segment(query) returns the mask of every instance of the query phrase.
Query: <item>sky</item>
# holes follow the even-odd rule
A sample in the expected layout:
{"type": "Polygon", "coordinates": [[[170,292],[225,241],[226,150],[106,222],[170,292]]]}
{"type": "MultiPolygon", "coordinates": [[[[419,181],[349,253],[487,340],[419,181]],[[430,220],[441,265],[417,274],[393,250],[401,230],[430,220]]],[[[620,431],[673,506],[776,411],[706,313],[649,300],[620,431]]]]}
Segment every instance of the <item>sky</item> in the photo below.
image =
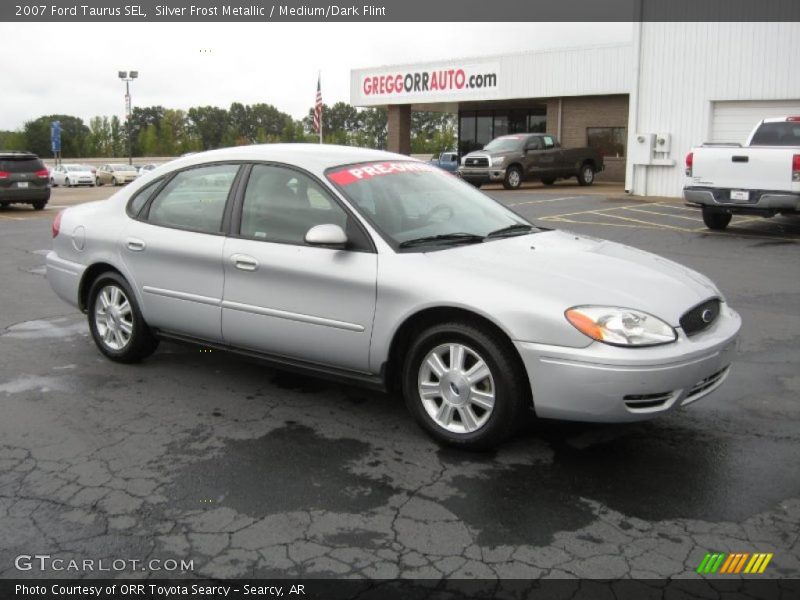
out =
{"type": "Polygon", "coordinates": [[[631,23],[389,23],[383,24],[361,23],[73,23],[1,23],[0,47],[25,48],[18,60],[4,61],[0,100],[0,130],[17,130],[27,121],[48,114],[69,114],[88,120],[95,115],[124,115],[124,84],[116,78],[119,70],[139,70],[139,78],[131,84],[132,105],[187,109],[201,104],[227,108],[233,102],[270,104],[298,119],[306,115],[314,100],[318,71],[321,75],[324,103],[349,102],[350,70],[354,68],[499,54],[509,52],[627,42],[631,37],[631,23]]]}

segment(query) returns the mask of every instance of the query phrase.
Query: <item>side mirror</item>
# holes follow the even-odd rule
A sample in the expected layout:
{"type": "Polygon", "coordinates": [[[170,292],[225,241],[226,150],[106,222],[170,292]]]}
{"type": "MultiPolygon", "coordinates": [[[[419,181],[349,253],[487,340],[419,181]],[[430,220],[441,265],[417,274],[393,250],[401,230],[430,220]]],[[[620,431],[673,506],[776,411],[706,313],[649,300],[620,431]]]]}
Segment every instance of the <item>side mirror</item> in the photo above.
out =
{"type": "Polygon", "coordinates": [[[305,236],[305,242],[310,245],[319,246],[338,247],[343,248],[346,244],[348,240],[345,232],[339,225],[333,224],[322,224],[315,226],[308,230],[305,236]]]}

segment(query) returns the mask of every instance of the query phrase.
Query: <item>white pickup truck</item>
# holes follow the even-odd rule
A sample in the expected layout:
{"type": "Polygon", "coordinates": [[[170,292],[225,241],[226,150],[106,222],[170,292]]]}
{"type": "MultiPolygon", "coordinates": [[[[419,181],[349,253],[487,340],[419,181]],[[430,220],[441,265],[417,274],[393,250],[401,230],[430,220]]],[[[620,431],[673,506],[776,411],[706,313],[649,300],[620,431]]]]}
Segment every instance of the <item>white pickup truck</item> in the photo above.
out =
{"type": "Polygon", "coordinates": [[[745,146],[737,144],[707,144],[692,150],[686,157],[686,174],[690,181],[683,189],[684,199],[689,203],[701,206],[704,222],[709,229],[724,230],[734,214],[753,214],[770,217],[780,214],[800,213],[800,116],[764,119],[754,128],[745,146]]]}

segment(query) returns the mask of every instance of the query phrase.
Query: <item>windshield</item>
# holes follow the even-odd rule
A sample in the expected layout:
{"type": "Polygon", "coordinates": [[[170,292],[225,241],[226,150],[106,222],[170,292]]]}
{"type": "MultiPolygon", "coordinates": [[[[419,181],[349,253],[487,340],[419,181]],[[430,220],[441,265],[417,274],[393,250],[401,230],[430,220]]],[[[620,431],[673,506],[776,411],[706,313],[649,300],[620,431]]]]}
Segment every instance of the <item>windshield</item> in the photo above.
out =
{"type": "MultiPolygon", "coordinates": [[[[380,232],[394,248],[412,247],[423,250],[439,249],[453,243],[466,243],[483,242],[486,235],[514,225],[531,226],[528,222],[492,199],[454,176],[429,164],[407,161],[392,162],[375,162],[330,169],[326,175],[351,201],[354,205],[380,232]],[[422,244],[410,246],[409,240],[421,241],[426,238],[422,244]]],[[[526,227],[515,228],[515,233],[529,233],[526,227]]]]}
{"type": "Polygon", "coordinates": [[[523,136],[505,136],[503,137],[497,138],[488,143],[483,149],[490,152],[495,152],[514,151],[521,150],[524,140],[523,136]]]}
{"type": "Polygon", "coordinates": [[[128,171],[135,170],[134,167],[128,165],[120,164],[112,164],[111,166],[112,170],[119,171],[128,171]]]}
{"type": "Polygon", "coordinates": [[[86,169],[85,167],[78,165],[65,165],[65,169],[69,172],[74,172],[85,171],[86,169]]]}

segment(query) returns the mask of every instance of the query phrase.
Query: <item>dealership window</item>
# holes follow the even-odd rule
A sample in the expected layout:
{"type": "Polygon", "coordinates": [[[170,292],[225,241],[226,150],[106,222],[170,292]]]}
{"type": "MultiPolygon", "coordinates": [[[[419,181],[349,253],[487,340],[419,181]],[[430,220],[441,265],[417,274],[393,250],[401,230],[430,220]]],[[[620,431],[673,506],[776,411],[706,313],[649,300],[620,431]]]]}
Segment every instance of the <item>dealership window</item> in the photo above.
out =
{"type": "Polygon", "coordinates": [[[458,149],[460,156],[482,148],[491,140],[504,135],[529,132],[534,133],[542,133],[546,131],[546,105],[541,104],[528,108],[507,110],[503,109],[479,111],[463,111],[459,113],[459,124],[458,149]]]}
{"type": "Polygon", "coordinates": [[[545,133],[546,131],[547,120],[546,113],[546,107],[539,107],[531,110],[528,115],[527,133],[545,133]]]}
{"type": "Polygon", "coordinates": [[[587,145],[592,148],[596,149],[602,157],[617,157],[621,158],[625,156],[626,142],[626,128],[622,127],[591,127],[587,129],[587,145]]]}
{"type": "Polygon", "coordinates": [[[496,114],[494,117],[494,132],[493,137],[498,137],[509,134],[509,120],[507,114],[496,114]]]}
{"type": "Polygon", "coordinates": [[[459,152],[462,156],[476,149],[476,132],[475,113],[470,111],[460,113],[459,140],[459,152]]]}
{"type": "Polygon", "coordinates": [[[493,139],[493,116],[491,111],[482,111],[478,113],[476,124],[476,142],[481,149],[493,139]]]}

